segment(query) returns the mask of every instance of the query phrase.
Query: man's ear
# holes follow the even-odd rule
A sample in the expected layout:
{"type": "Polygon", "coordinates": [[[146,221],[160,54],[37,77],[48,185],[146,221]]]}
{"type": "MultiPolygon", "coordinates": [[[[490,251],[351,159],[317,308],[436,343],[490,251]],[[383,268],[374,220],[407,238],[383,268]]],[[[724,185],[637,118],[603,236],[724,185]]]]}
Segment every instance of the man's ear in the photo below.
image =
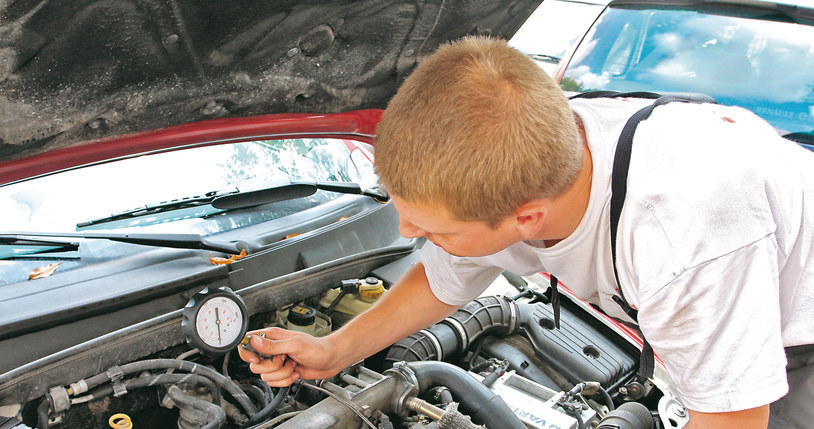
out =
{"type": "Polygon", "coordinates": [[[523,204],[515,212],[515,227],[524,240],[533,240],[541,230],[545,222],[549,208],[549,201],[542,199],[536,199],[523,204]]]}

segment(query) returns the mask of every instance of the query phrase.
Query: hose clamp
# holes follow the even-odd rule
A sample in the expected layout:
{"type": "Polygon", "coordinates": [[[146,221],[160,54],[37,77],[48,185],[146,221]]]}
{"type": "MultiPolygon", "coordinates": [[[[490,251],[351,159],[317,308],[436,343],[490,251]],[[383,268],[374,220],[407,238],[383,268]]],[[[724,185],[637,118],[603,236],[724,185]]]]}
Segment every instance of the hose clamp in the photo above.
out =
{"type": "Polygon", "coordinates": [[[429,339],[431,343],[432,343],[434,347],[436,352],[436,356],[437,356],[435,360],[443,360],[443,351],[440,343],[437,337],[430,331],[426,329],[419,330],[419,332],[429,339]]]}
{"type": "Polygon", "coordinates": [[[461,341],[461,345],[460,350],[465,351],[469,346],[469,338],[466,332],[465,328],[461,322],[456,319],[452,317],[448,317],[441,322],[446,323],[450,326],[457,332],[459,337],[461,341]]]}

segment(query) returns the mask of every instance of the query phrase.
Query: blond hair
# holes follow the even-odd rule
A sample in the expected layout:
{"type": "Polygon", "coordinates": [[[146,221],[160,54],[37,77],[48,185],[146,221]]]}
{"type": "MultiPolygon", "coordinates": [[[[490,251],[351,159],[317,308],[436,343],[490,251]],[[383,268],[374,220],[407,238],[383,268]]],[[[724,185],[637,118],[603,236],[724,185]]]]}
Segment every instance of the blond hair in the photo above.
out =
{"type": "Polygon", "coordinates": [[[502,41],[481,37],[468,37],[441,47],[417,67],[405,81],[389,104],[378,127],[375,145],[375,166],[382,185],[390,192],[411,203],[421,205],[441,204],[462,221],[482,221],[494,226],[523,204],[537,198],[558,196],[575,181],[582,162],[582,146],[573,114],[563,93],[552,79],[531,60],[502,41]]]}

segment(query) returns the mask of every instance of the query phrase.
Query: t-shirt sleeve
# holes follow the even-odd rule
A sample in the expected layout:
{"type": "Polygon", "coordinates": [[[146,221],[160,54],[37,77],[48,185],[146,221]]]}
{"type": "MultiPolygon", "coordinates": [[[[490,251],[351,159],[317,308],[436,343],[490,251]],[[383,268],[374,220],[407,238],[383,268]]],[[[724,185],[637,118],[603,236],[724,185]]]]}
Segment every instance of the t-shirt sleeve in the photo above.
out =
{"type": "Polygon", "coordinates": [[[771,234],[738,250],[687,269],[663,287],[650,289],[645,286],[639,289],[639,320],[643,333],[665,365],[687,407],[699,412],[725,412],[742,410],[771,403],[784,395],[788,389],[785,368],[786,361],[781,336],[781,321],[776,262],[776,245],[771,234]]]}
{"type": "Polygon", "coordinates": [[[431,290],[438,299],[446,304],[461,306],[478,297],[501,273],[502,269],[485,263],[477,258],[468,258],[452,256],[436,245],[429,242],[423,246],[420,256],[420,260],[424,266],[431,290]]]}

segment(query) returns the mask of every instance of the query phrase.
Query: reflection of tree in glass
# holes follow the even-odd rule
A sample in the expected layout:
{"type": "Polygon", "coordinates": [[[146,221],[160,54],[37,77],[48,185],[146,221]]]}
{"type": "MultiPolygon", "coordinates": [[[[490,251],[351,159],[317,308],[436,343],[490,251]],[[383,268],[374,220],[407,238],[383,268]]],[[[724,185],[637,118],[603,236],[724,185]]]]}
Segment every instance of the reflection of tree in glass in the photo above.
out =
{"type": "Polygon", "coordinates": [[[253,225],[295,214],[319,205],[336,197],[323,192],[319,192],[311,197],[273,203],[260,206],[230,211],[208,217],[206,222],[197,225],[196,233],[205,235],[253,225]]]}
{"type": "Polygon", "coordinates": [[[560,83],[560,87],[565,91],[569,91],[582,92],[586,91],[578,81],[571,78],[563,77],[560,83]]]}
{"type": "MultiPolygon", "coordinates": [[[[268,186],[281,185],[294,181],[351,181],[351,175],[347,170],[356,166],[350,161],[350,152],[341,141],[330,139],[288,139],[284,140],[268,140],[229,144],[229,156],[218,164],[222,167],[222,179],[227,185],[223,188],[236,187],[241,190],[249,190],[268,186]]],[[[208,217],[206,222],[198,226],[200,234],[208,234],[257,224],[303,211],[341,196],[341,194],[320,191],[312,196],[237,210],[208,217]]],[[[354,171],[355,175],[359,175],[359,171],[354,171]]]]}
{"type": "Polygon", "coordinates": [[[306,180],[323,181],[350,181],[350,176],[347,171],[349,152],[340,141],[324,139],[288,139],[286,140],[272,140],[233,144],[231,157],[225,165],[226,177],[223,179],[231,185],[246,187],[267,186],[276,182],[284,183],[288,181],[306,180]]]}

